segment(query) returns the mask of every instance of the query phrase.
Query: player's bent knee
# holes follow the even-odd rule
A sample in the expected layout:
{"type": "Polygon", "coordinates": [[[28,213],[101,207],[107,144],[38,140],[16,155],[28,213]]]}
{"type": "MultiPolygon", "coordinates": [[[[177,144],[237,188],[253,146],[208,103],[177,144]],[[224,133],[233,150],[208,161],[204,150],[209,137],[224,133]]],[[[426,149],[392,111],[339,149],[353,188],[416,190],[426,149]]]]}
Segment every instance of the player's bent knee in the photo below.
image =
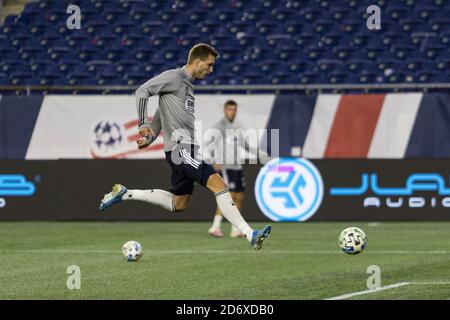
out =
{"type": "Polygon", "coordinates": [[[175,212],[182,212],[187,210],[188,209],[188,205],[187,204],[185,205],[176,205],[175,208],[175,212]]]}
{"type": "Polygon", "coordinates": [[[217,173],[214,174],[213,174],[208,178],[207,185],[208,189],[212,191],[214,193],[216,193],[223,190],[228,188],[227,184],[225,182],[221,176],[217,173]]]}
{"type": "Polygon", "coordinates": [[[244,194],[245,196],[244,192],[237,192],[234,194],[234,198],[232,198],[236,200],[234,201],[241,201],[241,203],[244,199],[244,194]]]}
{"type": "Polygon", "coordinates": [[[175,206],[175,212],[182,212],[188,209],[191,196],[190,195],[188,196],[181,196],[178,198],[176,198],[174,202],[175,206]]]}
{"type": "Polygon", "coordinates": [[[180,201],[182,202],[175,202],[175,212],[182,212],[187,210],[189,206],[189,203],[184,201],[180,201]]]}

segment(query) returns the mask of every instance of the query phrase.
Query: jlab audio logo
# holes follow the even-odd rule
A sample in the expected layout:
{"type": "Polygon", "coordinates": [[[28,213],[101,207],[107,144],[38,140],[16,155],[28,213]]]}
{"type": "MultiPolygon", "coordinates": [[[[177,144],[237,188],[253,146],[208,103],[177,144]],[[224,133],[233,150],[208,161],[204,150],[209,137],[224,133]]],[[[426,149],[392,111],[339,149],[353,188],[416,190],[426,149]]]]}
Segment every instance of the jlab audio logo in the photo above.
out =
{"type": "Polygon", "coordinates": [[[416,208],[450,208],[450,188],[446,186],[445,176],[438,173],[414,173],[409,175],[404,181],[399,182],[397,186],[391,187],[382,187],[383,182],[380,183],[377,173],[363,173],[361,176],[361,181],[359,185],[354,187],[334,187],[330,189],[330,195],[335,196],[344,197],[342,196],[358,197],[362,200],[361,203],[364,208],[372,207],[403,208],[401,207],[416,208]]]}
{"type": "Polygon", "coordinates": [[[277,221],[303,221],[307,220],[314,215],[322,203],[323,195],[323,183],[321,175],[313,163],[305,159],[297,158],[281,158],[277,159],[273,159],[264,166],[259,173],[255,185],[255,194],[258,205],[264,214],[271,219],[277,221]]]}
{"type": "Polygon", "coordinates": [[[35,186],[33,182],[26,181],[26,179],[23,175],[17,174],[9,174],[5,175],[0,175],[0,208],[6,207],[6,199],[3,197],[14,196],[32,196],[35,192],[35,186]]]}

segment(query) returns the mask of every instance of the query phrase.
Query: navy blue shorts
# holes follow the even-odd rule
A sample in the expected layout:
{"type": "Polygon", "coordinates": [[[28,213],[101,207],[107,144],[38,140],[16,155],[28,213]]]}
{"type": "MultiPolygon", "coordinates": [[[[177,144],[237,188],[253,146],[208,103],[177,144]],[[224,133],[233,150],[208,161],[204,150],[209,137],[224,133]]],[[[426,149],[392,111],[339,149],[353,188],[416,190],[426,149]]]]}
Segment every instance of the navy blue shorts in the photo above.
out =
{"type": "Polygon", "coordinates": [[[203,161],[197,154],[193,146],[191,148],[190,146],[177,148],[171,152],[166,152],[166,160],[169,164],[171,168],[171,185],[170,192],[176,195],[181,195],[192,194],[194,189],[195,183],[199,183],[201,185],[206,187],[208,179],[211,175],[216,173],[213,167],[203,161]]]}
{"type": "Polygon", "coordinates": [[[224,179],[228,186],[230,192],[244,192],[245,190],[245,179],[243,174],[243,170],[237,170],[223,169],[220,173],[220,174],[224,179]]]}

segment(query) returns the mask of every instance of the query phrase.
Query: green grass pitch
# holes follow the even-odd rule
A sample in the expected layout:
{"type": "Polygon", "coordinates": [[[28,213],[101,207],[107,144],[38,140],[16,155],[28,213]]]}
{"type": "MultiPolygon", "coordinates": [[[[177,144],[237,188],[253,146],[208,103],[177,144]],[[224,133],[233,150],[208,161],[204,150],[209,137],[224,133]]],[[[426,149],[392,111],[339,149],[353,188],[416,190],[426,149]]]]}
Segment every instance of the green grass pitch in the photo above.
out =
{"type": "MultiPolygon", "coordinates": [[[[450,223],[356,223],[273,223],[273,232],[262,252],[254,252],[246,240],[229,238],[215,239],[207,235],[208,223],[116,222],[2,222],[0,228],[0,299],[232,299],[324,299],[367,290],[366,281],[370,275],[366,271],[371,264],[381,268],[381,287],[405,282],[409,283],[400,287],[353,296],[347,299],[450,299],[450,223]],[[363,253],[353,256],[341,252],[337,245],[337,238],[341,230],[349,226],[358,226],[367,233],[369,240],[368,247],[363,253]],[[143,256],[139,262],[126,262],[121,253],[121,245],[129,240],[137,240],[143,245],[143,256]],[[66,285],[69,265],[78,265],[81,271],[81,290],[69,290],[66,285]]],[[[224,229],[228,235],[229,225],[224,225],[224,229]]],[[[263,223],[255,223],[255,227],[262,227],[263,223]]]]}

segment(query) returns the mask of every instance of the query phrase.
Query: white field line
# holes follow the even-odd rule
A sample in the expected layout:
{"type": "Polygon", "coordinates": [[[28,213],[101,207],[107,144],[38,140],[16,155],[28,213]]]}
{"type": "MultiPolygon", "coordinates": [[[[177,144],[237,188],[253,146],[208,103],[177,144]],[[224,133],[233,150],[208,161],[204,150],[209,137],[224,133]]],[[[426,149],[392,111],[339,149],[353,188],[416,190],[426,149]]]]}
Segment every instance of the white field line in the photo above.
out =
{"type": "Polygon", "coordinates": [[[324,300],[342,300],[356,296],[370,294],[379,292],[404,286],[412,284],[409,282],[401,282],[403,283],[399,283],[386,286],[375,289],[371,289],[347,294],[326,299],[324,300]]]}
{"type": "MultiPolygon", "coordinates": [[[[89,254],[89,253],[96,254],[106,254],[120,252],[120,249],[114,250],[100,250],[88,249],[86,250],[78,249],[10,249],[10,250],[0,249],[0,253],[5,254],[12,254],[16,253],[23,254],[44,253],[55,254],[68,254],[72,253],[89,254]]],[[[255,252],[249,248],[249,250],[209,250],[201,249],[197,250],[193,249],[185,250],[145,250],[144,246],[144,252],[149,255],[154,254],[193,254],[197,253],[202,254],[242,254],[255,252]]],[[[396,250],[367,250],[359,255],[406,255],[410,254],[425,255],[450,255],[450,251],[435,250],[433,251],[418,251],[396,250]]],[[[339,250],[276,250],[266,249],[262,251],[265,254],[282,254],[303,255],[301,254],[310,255],[338,255],[336,254],[346,255],[339,250]]]]}
{"type": "Polygon", "coordinates": [[[430,282],[424,281],[419,281],[417,282],[411,282],[412,285],[450,285],[450,282],[448,281],[428,281],[430,282]]]}
{"type": "Polygon", "coordinates": [[[396,288],[408,285],[450,285],[449,281],[414,281],[410,282],[404,282],[386,286],[376,289],[372,289],[356,292],[351,293],[326,299],[324,300],[342,300],[356,296],[369,294],[376,293],[378,292],[396,288]]]}

